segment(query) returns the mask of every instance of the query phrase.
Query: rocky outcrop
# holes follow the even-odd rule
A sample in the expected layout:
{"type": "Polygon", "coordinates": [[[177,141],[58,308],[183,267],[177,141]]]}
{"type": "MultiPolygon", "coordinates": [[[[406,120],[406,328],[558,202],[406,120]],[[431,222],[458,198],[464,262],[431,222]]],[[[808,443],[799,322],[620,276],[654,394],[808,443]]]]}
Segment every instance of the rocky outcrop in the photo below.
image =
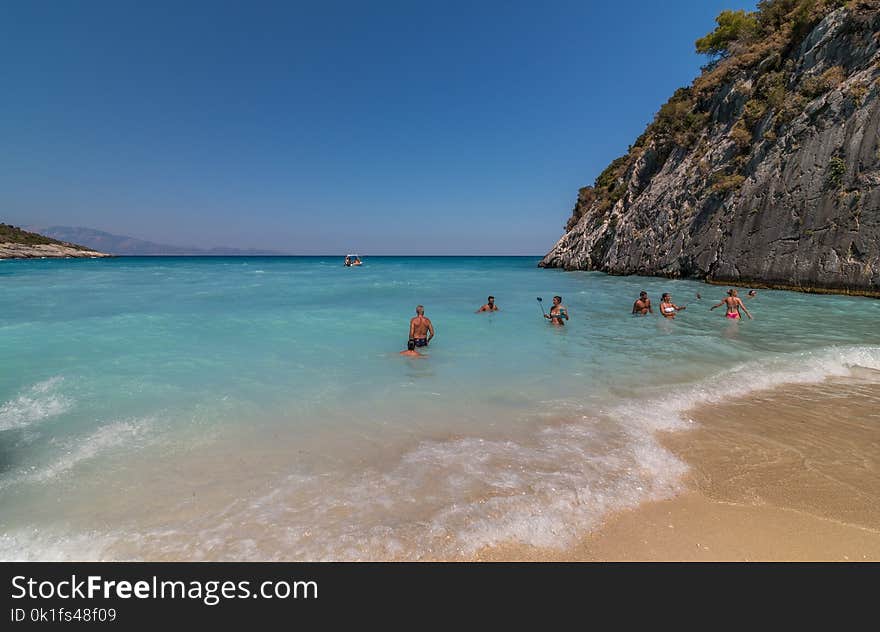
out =
{"type": "Polygon", "coordinates": [[[100,258],[112,256],[104,253],[61,244],[25,244],[8,242],[0,244],[0,259],[13,258],[100,258]]]}
{"type": "Polygon", "coordinates": [[[790,44],[752,61],[725,60],[726,67],[712,69],[669,103],[626,156],[612,164],[593,186],[582,189],[567,231],[539,265],[570,270],[598,270],[610,273],[700,278],[713,282],[880,296],[880,2],[862,0],[830,11],[790,44]]]}
{"type": "Polygon", "coordinates": [[[27,231],[10,224],[0,223],[0,259],[15,258],[95,258],[112,256],[76,244],[56,240],[37,233],[27,231]]]}

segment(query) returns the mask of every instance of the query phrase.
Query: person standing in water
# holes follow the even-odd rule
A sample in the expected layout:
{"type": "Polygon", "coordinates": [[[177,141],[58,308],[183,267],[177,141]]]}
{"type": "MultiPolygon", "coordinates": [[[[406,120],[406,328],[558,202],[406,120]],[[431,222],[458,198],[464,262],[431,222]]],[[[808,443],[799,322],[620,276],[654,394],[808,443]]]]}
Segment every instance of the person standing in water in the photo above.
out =
{"type": "Polygon", "coordinates": [[[487,303],[477,310],[476,314],[477,313],[488,311],[490,312],[499,311],[499,307],[494,303],[494,296],[488,296],[487,303]]]}
{"type": "Polygon", "coordinates": [[[568,312],[566,307],[562,305],[562,296],[553,296],[553,304],[549,310],[549,314],[545,314],[544,317],[550,320],[551,323],[557,326],[564,326],[563,319],[568,321],[569,317],[568,312]]]}
{"type": "Polygon", "coordinates": [[[638,299],[634,302],[632,310],[632,315],[646,315],[649,313],[653,314],[651,302],[645,290],[641,291],[638,299]]]}
{"type": "Polygon", "coordinates": [[[666,318],[674,319],[677,312],[686,309],[686,306],[680,306],[673,304],[670,293],[664,293],[661,298],[660,309],[661,314],[666,318]]]}
{"type": "Polygon", "coordinates": [[[416,317],[412,318],[410,322],[409,339],[413,340],[416,347],[426,347],[434,336],[434,329],[432,323],[428,318],[424,316],[424,308],[421,304],[416,307],[416,317]]]}
{"type": "Polygon", "coordinates": [[[738,310],[742,309],[751,321],[752,317],[748,311],[743,302],[737,295],[737,290],[733,289],[729,289],[727,293],[728,297],[723,299],[717,304],[711,307],[709,311],[726,304],[726,318],[733,320],[740,320],[741,316],[738,310]]]}

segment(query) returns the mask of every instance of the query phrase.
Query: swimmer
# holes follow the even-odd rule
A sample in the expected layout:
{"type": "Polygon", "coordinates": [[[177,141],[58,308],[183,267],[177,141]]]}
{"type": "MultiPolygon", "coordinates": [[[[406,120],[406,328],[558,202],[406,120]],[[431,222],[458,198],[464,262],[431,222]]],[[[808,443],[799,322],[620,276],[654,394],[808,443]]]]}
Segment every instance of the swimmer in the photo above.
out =
{"type": "Polygon", "coordinates": [[[487,303],[477,310],[476,314],[477,313],[488,311],[490,312],[499,311],[499,307],[494,303],[494,296],[488,296],[487,303]]]}
{"type": "Polygon", "coordinates": [[[569,320],[568,309],[561,304],[562,300],[562,296],[553,296],[553,304],[549,310],[549,314],[545,314],[544,317],[550,320],[551,323],[557,326],[564,326],[563,320],[569,320]]]}
{"type": "Polygon", "coordinates": [[[717,304],[711,307],[709,311],[726,304],[726,318],[733,320],[740,320],[741,316],[738,310],[742,309],[751,321],[752,317],[745,307],[741,299],[737,295],[737,290],[731,289],[727,291],[728,297],[723,299],[717,304]]]}
{"type": "Polygon", "coordinates": [[[680,306],[673,304],[670,293],[664,293],[661,298],[660,311],[662,315],[666,318],[674,319],[677,312],[686,309],[686,306],[680,306]]]}
{"type": "Polygon", "coordinates": [[[757,294],[755,290],[750,290],[747,295],[747,298],[751,299],[756,297],[757,294]]]}
{"type": "Polygon", "coordinates": [[[424,307],[418,304],[416,311],[417,316],[411,319],[410,324],[409,334],[408,338],[414,341],[416,347],[426,347],[434,336],[434,329],[430,320],[424,316],[424,307]]]}
{"type": "Polygon", "coordinates": [[[632,309],[632,315],[646,315],[649,313],[653,314],[651,302],[646,291],[640,291],[639,298],[634,303],[632,309]]]}

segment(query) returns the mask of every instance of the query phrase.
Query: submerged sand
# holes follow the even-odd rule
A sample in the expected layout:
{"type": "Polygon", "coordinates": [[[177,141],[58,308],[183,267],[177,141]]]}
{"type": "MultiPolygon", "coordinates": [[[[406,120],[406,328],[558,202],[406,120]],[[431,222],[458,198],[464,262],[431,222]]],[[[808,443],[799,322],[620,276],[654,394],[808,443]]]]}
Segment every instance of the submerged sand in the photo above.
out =
{"type": "Polygon", "coordinates": [[[662,443],[689,464],[685,492],[672,499],[649,503],[613,515],[570,550],[553,551],[513,545],[483,550],[477,560],[880,560],[880,386],[874,374],[862,378],[832,379],[821,384],[787,386],[726,403],[691,410],[695,430],[661,435],[662,443]]]}

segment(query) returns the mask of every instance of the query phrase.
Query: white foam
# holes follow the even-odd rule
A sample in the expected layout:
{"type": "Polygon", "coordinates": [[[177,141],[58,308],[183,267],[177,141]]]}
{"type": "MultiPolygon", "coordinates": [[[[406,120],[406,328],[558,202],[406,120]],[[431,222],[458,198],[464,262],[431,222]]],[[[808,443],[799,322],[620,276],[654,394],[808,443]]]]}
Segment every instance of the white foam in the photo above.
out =
{"type": "Polygon", "coordinates": [[[131,444],[145,435],[153,422],[149,418],[130,421],[122,421],[106,424],[85,438],[78,439],[70,442],[63,456],[48,466],[31,475],[31,479],[43,481],[51,479],[73,468],[82,462],[89,460],[111,449],[131,444]]]}
{"type": "Polygon", "coordinates": [[[153,419],[136,419],[127,421],[121,421],[105,424],[89,435],[68,440],[62,444],[62,454],[45,465],[39,466],[33,465],[27,470],[16,473],[4,478],[0,486],[0,490],[24,483],[44,483],[52,480],[81,464],[116,448],[129,447],[146,436],[153,423],[153,419]]]}
{"type": "Polygon", "coordinates": [[[31,386],[17,397],[0,406],[0,431],[24,427],[36,422],[56,416],[68,411],[72,405],[71,400],[56,391],[64,379],[60,377],[54,377],[31,386]]]}
{"type": "Polygon", "coordinates": [[[475,437],[423,442],[386,468],[374,467],[352,471],[326,471],[318,475],[294,473],[277,482],[270,492],[236,500],[224,507],[187,521],[171,522],[160,529],[134,530],[126,533],[127,558],[303,560],[467,558],[484,546],[512,541],[547,547],[567,546],[610,511],[631,506],[647,498],[662,497],[675,492],[684,465],[657,446],[650,435],[634,442],[623,434],[609,435],[593,421],[545,429],[526,441],[492,441],[475,437]]]}
{"type": "MultiPolygon", "coordinates": [[[[155,559],[232,560],[451,559],[471,557],[483,547],[512,542],[551,548],[568,547],[611,512],[676,494],[687,466],[662,447],[655,438],[655,430],[687,427],[686,412],[695,406],[716,403],[786,384],[815,383],[834,376],[847,377],[863,368],[880,372],[880,347],[852,346],[781,355],[746,363],[691,384],[671,388],[608,408],[604,413],[573,400],[547,403],[573,422],[551,425],[517,440],[491,440],[472,436],[422,442],[393,461],[369,466],[293,472],[275,481],[268,492],[249,490],[222,507],[206,508],[195,517],[161,519],[161,526],[115,525],[117,535],[97,534],[91,543],[78,536],[9,536],[16,546],[27,548],[13,559],[155,559]]],[[[120,445],[142,432],[137,425],[121,423],[103,427],[42,475],[53,477],[112,445],[120,445]]],[[[9,557],[9,543],[0,538],[0,557],[9,557]]]]}
{"type": "Polygon", "coordinates": [[[803,384],[820,383],[830,378],[863,375],[863,370],[880,371],[880,347],[870,346],[844,346],[804,352],[781,354],[757,361],[745,363],[705,379],[695,384],[674,388],[671,392],[646,401],[628,402],[614,408],[611,415],[657,430],[672,430],[684,427],[688,421],[682,413],[701,405],[719,403],[730,399],[743,397],[752,393],[776,388],[788,384],[803,384]]]}

